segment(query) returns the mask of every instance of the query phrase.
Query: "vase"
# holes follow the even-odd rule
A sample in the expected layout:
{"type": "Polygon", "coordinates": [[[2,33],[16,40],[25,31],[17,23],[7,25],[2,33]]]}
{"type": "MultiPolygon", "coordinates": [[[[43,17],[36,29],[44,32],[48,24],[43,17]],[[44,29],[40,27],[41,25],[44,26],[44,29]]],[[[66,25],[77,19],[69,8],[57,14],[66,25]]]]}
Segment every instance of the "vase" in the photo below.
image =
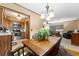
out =
{"type": "Polygon", "coordinates": [[[37,41],[41,41],[48,40],[48,36],[45,37],[37,39],[39,40],[37,41]]]}

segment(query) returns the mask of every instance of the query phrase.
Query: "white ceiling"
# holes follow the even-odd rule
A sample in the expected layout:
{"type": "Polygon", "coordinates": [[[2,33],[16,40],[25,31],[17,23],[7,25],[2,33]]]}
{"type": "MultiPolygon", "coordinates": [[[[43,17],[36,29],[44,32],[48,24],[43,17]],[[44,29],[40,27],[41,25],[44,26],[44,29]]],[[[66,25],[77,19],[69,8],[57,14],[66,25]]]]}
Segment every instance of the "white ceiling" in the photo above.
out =
{"type": "Polygon", "coordinates": [[[18,16],[19,14],[21,18],[29,18],[29,17],[19,13],[6,9],[5,10],[5,15],[7,16],[16,17],[17,18],[18,16]]]}
{"type": "MultiPolygon", "coordinates": [[[[53,12],[56,18],[66,18],[79,17],[79,3],[52,3],[48,5],[52,7],[51,8],[53,9],[53,12]]],[[[35,12],[39,14],[41,14],[45,12],[47,10],[45,9],[46,3],[17,3],[22,6],[35,12]]]]}

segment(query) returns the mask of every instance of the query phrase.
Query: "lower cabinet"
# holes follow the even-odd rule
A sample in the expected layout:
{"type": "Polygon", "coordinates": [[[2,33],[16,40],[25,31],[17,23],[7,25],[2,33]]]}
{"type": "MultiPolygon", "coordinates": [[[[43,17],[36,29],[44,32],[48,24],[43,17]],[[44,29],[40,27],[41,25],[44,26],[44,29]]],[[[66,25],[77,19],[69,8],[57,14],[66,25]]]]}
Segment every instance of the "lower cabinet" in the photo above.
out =
{"type": "Polygon", "coordinates": [[[79,45],[79,33],[72,33],[72,37],[71,42],[73,45],[79,45]]]}
{"type": "Polygon", "coordinates": [[[24,39],[28,39],[29,38],[29,34],[26,32],[21,32],[21,38],[24,39]]]}
{"type": "Polygon", "coordinates": [[[4,36],[0,36],[0,56],[9,56],[10,54],[10,53],[12,46],[11,47],[12,41],[12,36],[10,35],[2,35],[4,36]]]}

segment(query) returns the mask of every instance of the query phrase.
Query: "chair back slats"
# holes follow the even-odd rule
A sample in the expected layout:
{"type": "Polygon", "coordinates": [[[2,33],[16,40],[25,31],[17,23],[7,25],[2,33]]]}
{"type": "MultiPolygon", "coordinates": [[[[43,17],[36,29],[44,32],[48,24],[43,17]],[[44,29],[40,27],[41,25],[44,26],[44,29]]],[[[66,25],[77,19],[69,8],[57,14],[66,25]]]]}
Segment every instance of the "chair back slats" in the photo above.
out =
{"type": "Polygon", "coordinates": [[[14,55],[17,51],[17,55],[20,56],[22,53],[23,55],[24,57],[24,48],[26,47],[22,46],[24,47],[20,47],[14,51],[11,51],[11,55],[15,56],[14,55]],[[22,50],[22,52],[20,55],[20,50],[22,50]]]}
{"type": "Polygon", "coordinates": [[[54,47],[51,48],[48,53],[45,54],[45,56],[56,56],[58,53],[60,46],[60,42],[61,44],[62,37],[60,37],[60,38],[54,47]]]}
{"type": "Polygon", "coordinates": [[[20,53],[18,49],[18,56],[20,56],[20,53]]]}
{"type": "Polygon", "coordinates": [[[23,55],[24,57],[24,48],[22,48],[23,55]]]}
{"type": "Polygon", "coordinates": [[[20,55],[25,56],[33,56],[33,54],[27,50],[26,52],[25,49],[27,47],[24,46],[22,47],[20,47],[14,51],[11,51],[11,55],[14,56],[22,56],[20,55]],[[14,54],[17,53],[17,55],[14,54]]]}

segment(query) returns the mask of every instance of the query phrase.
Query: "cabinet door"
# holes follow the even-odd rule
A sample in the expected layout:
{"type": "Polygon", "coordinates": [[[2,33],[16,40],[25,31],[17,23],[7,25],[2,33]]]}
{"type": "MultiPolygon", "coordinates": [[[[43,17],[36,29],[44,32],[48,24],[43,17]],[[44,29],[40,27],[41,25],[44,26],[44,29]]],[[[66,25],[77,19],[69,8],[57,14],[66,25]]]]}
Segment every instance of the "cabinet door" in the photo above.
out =
{"type": "Polygon", "coordinates": [[[3,8],[0,7],[0,26],[2,24],[3,18],[3,8]]]}
{"type": "Polygon", "coordinates": [[[12,36],[8,35],[5,37],[5,39],[6,43],[5,41],[6,48],[5,55],[10,55],[10,53],[12,46],[11,47],[12,41],[12,36]]]}
{"type": "Polygon", "coordinates": [[[8,36],[0,36],[0,56],[9,55],[10,55],[11,45],[12,40],[11,35],[6,35],[8,36]]]}
{"type": "Polygon", "coordinates": [[[0,55],[1,57],[4,53],[4,51],[2,51],[4,47],[3,44],[2,36],[0,36],[0,55]]]}
{"type": "Polygon", "coordinates": [[[79,33],[73,33],[72,36],[72,41],[71,39],[72,44],[77,45],[79,45],[79,33]]]}
{"type": "Polygon", "coordinates": [[[6,41],[4,36],[0,36],[0,56],[1,56],[5,55],[6,45],[5,47],[6,41]]]}

